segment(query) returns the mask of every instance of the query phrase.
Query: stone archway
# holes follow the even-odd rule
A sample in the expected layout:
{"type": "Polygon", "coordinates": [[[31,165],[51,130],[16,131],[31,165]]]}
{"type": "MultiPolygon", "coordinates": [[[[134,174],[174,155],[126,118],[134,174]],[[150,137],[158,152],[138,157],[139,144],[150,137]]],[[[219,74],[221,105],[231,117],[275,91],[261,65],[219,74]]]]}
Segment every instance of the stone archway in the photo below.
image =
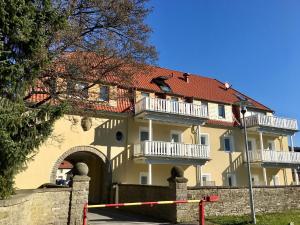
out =
{"type": "Polygon", "coordinates": [[[89,176],[91,177],[89,195],[89,201],[93,203],[105,202],[109,200],[109,193],[111,182],[111,171],[110,162],[103,153],[96,148],[91,146],[76,146],[63,153],[55,162],[51,172],[50,178],[50,182],[55,183],[56,179],[56,173],[61,163],[65,160],[70,161],[73,165],[77,162],[84,162],[88,164],[89,168],[89,176]]]}

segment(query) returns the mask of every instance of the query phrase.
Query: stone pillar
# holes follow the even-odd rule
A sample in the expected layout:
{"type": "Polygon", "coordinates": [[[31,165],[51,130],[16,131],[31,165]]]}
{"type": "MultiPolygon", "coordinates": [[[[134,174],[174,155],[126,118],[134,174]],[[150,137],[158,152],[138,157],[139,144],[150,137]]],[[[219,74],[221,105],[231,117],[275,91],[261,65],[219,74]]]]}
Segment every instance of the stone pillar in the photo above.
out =
{"type": "Polygon", "coordinates": [[[70,205],[69,220],[69,225],[82,225],[83,223],[83,210],[84,204],[88,202],[89,186],[90,177],[87,176],[88,172],[88,168],[86,164],[82,163],[77,163],[74,168],[75,168],[74,173],[75,175],[72,180],[72,189],[70,205]]]}
{"type": "MultiPolygon", "coordinates": [[[[187,179],[183,177],[183,172],[181,168],[177,167],[173,167],[172,171],[171,172],[171,176],[168,180],[172,195],[171,196],[172,200],[187,200],[187,184],[188,180],[187,179]]],[[[173,223],[179,223],[188,221],[187,207],[186,204],[177,204],[179,205],[175,205],[172,211],[172,219],[171,219],[173,223]]]]}

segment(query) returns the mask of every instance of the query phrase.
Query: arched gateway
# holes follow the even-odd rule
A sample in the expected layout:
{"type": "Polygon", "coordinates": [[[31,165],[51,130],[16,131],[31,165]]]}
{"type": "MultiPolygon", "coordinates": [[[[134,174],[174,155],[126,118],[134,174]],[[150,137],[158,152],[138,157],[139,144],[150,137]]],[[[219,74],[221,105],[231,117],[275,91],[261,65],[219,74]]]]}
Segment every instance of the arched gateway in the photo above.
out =
{"type": "Polygon", "coordinates": [[[89,168],[88,176],[91,177],[89,193],[89,202],[92,203],[106,202],[109,198],[109,192],[111,181],[111,170],[110,163],[106,156],[96,148],[91,146],[76,146],[63,153],[57,160],[54,164],[51,174],[50,179],[50,183],[55,183],[56,179],[56,174],[59,167],[61,163],[65,160],[69,161],[70,163],[74,165],[78,162],[83,162],[87,164],[89,168]]]}

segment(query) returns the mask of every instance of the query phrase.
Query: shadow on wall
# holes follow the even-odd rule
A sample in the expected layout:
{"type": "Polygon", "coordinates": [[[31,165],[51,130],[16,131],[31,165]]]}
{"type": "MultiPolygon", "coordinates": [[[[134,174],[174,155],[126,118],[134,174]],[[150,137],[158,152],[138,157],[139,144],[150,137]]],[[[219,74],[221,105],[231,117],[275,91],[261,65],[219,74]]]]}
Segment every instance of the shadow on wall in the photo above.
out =
{"type": "Polygon", "coordinates": [[[127,128],[126,123],[127,123],[126,119],[109,119],[103,123],[97,127],[96,126],[95,131],[94,142],[90,145],[95,145],[121,147],[125,147],[126,143],[127,134],[127,128]]]}
{"type": "MultiPolygon", "coordinates": [[[[234,160],[233,159],[232,153],[228,153],[229,157],[229,165],[224,171],[222,174],[223,186],[233,186],[237,185],[237,181],[235,180],[230,181],[232,182],[231,185],[229,184],[228,177],[230,175],[234,175],[238,173],[238,171],[244,169],[243,164],[244,162],[243,157],[244,156],[240,155],[234,160]]],[[[240,172],[239,174],[241,174],[240,172]]],[[[232,179],[234,179],[233,177],[232,179]]]]}

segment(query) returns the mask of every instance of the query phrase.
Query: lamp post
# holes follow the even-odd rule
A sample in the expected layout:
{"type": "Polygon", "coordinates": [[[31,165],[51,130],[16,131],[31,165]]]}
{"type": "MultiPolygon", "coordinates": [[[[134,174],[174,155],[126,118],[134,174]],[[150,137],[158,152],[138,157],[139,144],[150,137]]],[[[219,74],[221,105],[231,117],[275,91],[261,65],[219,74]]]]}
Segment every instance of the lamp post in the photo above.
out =
{"type": "Polygon", "coordinates": [[[251,212],[252,220],[253,224],[256,224],[256,219],[254,203],[253,194],[253,189],[251,173],[249,158],[248,140],[247,132],[247,128],[245,120],[245,114],[247,111],[247,109],[245,105],[243,104],[241,104],[241,112],[243,116],[243,120],[244,138],[245,142],[246,156],[248,175],[248,183],[250,202],[251,212]]]}

